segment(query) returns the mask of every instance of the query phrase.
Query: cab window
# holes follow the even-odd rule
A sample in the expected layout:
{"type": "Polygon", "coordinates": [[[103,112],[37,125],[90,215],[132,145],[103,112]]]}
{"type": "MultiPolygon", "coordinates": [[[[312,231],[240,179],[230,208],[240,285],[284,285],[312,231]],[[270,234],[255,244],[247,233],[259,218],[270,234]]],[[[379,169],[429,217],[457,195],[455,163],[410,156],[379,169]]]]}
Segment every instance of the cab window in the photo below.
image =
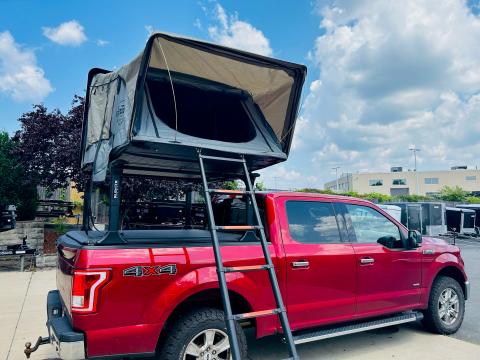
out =
{"type": "Polygon", "coordinates": [[[286,201],[286,209],[288,220],[288,225],[290,236],[296,241],[303,243],[340,243],[341,239],[334,210],[332,204],[327,202],[309,201],[286,201]]]}
{"type": "Polygon", "coordinates": [[[346,204],[347,212],[352,224],[355,240],[358,243],[379,243],[390,248],[399,248],[403,247],[403,241],[398,226],[392,222],[381,213],[369,207],[358,205],[346,204]]]}

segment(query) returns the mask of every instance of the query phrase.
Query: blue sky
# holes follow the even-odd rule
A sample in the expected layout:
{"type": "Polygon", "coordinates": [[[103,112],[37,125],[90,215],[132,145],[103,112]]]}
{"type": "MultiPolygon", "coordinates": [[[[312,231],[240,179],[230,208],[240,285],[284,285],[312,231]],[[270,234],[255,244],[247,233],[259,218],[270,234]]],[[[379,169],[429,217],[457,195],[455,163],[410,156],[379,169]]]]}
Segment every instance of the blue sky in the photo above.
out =
{"type": "Polygon", "coordinates": [[[267,1],[88,1],[0,1],[0,129],[12,133],[18,129],[17,117],[30,110],[33,103],[43,102],[50,108],[68,109],[74,94],[84,95],[87,71],[93,67],[111,69],[128,62],[141,50],[151,29],[193,36],[308,65],[309,73],[303,96],[303,102],[290,159],[285,163],[263,172],[262,176],[267,185],[281,187],[321,186],[333,177],[332,167],[340,165],[340,172],[388,170],[390,166],[413,167],[408,147],[414,144],[422,149],[419,156],[419,169],[442,169],[455,165],[480,166],[480,25],[478,0],[463,1],[417,0],[391,1],[371,0],[267,1]]]}
{"type": "MultiPolygon", "coordinates": [[[[54,90],[45,97],[38,99],[50,107],[68,108],[74,94],[84,94],[88,69],[95,67],[110,69],[128,62],[142,49],[148,34],[145,26],[150,26],[157,30],[166,31],[211,40],[207,28],[217,22],[214,14],[215,4],[208,1],[203,2],[179,0],[175,1],[103,1],[100,7],[98,1],[83,1],[79,2],[61,1],[8,1],[0,0],[0,32],[8,31],[22,49],[34,50],[37,61],[37,66],[41,67],[54,90]],[[65,46],[49,40],[43,33],[43,27],[56,27],[63,23],[75,19],[83,28],[87,40],[77,46],[65,46]],[[101,46],[97,45],[98,40],[109,42],[101,46]]],[[[262,32],[267,35],[273,50],[273,56],[303,63],[307,62],[306,56],[314,40],[318,26],[318,17],[314,15],[309,1],[292,6],[293,2],[282,4],[276,1],[250,2],[222,1],[221,6],[230,14],[238,13],[241,19],[262,28],[262,32]],[[286,31],[285,24],[291,22],[288,26],[296,31],[286,31]],[[277,9],[274,17],[270,12],[272,8],[277,9]],[[303,39],[297,38],[300,32],[303,39]]],[[[18,128],[17,117],[31,108],[32,100],[15,101],[4,92],[0,92],[0,128],[12,132],[18,128]]]]}

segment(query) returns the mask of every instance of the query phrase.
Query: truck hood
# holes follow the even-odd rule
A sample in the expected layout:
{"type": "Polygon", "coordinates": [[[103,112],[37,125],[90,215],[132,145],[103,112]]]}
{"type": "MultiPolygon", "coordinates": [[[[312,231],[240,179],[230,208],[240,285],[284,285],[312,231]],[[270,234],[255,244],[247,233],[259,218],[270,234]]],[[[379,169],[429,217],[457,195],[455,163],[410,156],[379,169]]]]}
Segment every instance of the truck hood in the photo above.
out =
{"type": "Polygon", "coordinates": [[[453,245],[442,239],[438,238],[423,236],[422,239],[422,248],[433,248],[438,252],[446,252],[455,253],[460,252],[460,250],[457,246],[453,245]]]}

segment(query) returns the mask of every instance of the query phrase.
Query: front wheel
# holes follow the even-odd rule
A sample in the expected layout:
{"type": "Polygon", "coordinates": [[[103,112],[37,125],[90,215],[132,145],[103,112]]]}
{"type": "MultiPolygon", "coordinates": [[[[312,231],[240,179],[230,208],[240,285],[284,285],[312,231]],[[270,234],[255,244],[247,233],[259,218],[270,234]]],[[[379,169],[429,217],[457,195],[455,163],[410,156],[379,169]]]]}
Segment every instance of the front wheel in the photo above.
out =
{"type": "MultiPolygon", "coordinates": [[[[166,330],[166,338],[164,344],[160,350],[158,360],[231,360],[232,358],[223,312],[217,309],[211,308],[204,308],[192,311],[179,318],[171,328],[166,330]]],[[[237,330],[237,335],[242,359],[247,359],[247,345],[245,335],[239,324],[236,324],[237,330]]]]}
{"type": "Polygon", "coordinates": [[[441,276],[435,280],[430,293],[428,308],[424,313],[423,324],[429,331],[440,334],[452,334],[458,331],[463,321],[465,309],[465,302],[463,290],[459,284],[455,279],[449,277],[441,276]]]}

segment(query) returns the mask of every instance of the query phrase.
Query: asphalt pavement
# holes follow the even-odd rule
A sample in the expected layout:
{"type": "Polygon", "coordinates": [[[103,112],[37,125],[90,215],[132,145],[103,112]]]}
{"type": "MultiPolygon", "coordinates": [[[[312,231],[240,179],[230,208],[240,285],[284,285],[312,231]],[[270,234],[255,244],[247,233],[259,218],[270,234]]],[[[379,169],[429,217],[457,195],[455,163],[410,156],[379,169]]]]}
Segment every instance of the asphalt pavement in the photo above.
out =
{"type": "Polygon", "coordinates": [[[466,304],[466,309],[464,321],[459,331],[451,337],[453,337],[480,345],[480,238],[476,239],[460,239],[456,240],[456,245],[460,247],[462,256],[463,260],[464,259],[467,275],[471,284],[471,295],[466,304]]]}

